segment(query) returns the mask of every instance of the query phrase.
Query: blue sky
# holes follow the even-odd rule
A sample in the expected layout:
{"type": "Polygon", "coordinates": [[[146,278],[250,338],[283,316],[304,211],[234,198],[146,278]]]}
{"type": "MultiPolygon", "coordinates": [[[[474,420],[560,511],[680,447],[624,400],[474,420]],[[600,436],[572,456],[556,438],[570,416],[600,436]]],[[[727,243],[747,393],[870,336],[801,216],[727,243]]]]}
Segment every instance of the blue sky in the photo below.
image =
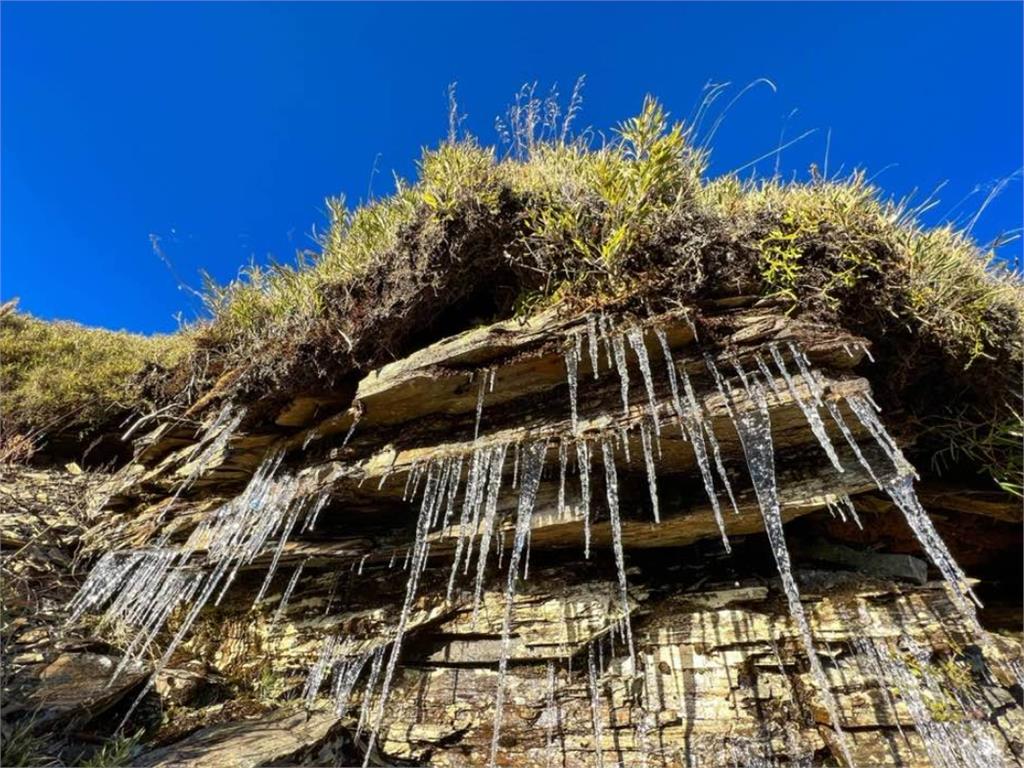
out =
{"type": "MultiPolygon", "coordinates": [[[[827,132],[831,129],[830,168],[865,166],[888,192],[898,196],[947,181],[936,217],[965,200],[957,212],[972,215],[985,197],[984,188],[1022,167],[1022,7],[1020,3],[586,5],[44,4],[2,4],[0,152],[0,296],[39,316],[147,332],[173,330],[177,314],[194,319],[201,306],[177,281],[198,287],[200,268],[226,282],[249,260],[291,259],[323,217],[323,197],[344,192],[351,202],[391,191],[392,171],[409,178],[421,147],[435,144],[446,132],[446,86],[455,80],[467,127],[488,142],[496,140],[493,124],[522,84],[532,80],[567,92],[579,74],[588,77],[581,124],[604,130],[637,111],[645,93],[653,93],[678,117],[689,115],[707,81],[734,83],[733,92],[760,77],[772,78],[778,89],[754,88],[731,110],[714,141],[713,174],[737,168],[777,146],[782,129],[788,137],[819,130],[781,155],[781,170],[805,175],[810,162],[823,163],[827,132]],[[150,234],[158,235],[174,273],[151,250],[150,234]]],[[[1022,195],[1019,174],[983,214],[974,231],[982,241],[1021,226],[1022,195]]],[[[773,172],[772,158],[756,168],[762,176],[773,172]]],[[[1015,242],[1004,253],[1018,260],[1022,249],[1015,242]]]]}

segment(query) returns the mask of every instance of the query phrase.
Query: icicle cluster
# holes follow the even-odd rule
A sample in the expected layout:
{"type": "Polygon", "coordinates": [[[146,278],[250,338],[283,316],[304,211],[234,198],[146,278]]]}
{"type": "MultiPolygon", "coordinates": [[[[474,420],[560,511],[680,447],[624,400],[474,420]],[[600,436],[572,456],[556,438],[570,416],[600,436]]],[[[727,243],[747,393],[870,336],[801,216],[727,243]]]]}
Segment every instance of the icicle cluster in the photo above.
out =
{"type": "MultiPolygon", "coordinates": [[[[445,598],[452,600],[459,577],[472,575],[472,624],[478,624],[491,549],[506,574],[490,763],[495,765],[498,750],[517,585],[528,576],[532,517],[549,447],[547,438],[489,445],[479,437],[486,392],[494,390],[494,368],[479,374],[472,448],[466,455],[432,457],[411,466],[402,499],[420,504],[412,544],[405,553],[406,587],[402,606],[390,635],[374,649],[351,653],[339,637],[327,637],[308,677],[302,698],[311,705],[328,679],[336,713],[344,714],[357,683],[364,679],[358,729],[371,728],[367,758],[373,753],[434,533],[454,531],[455,545],[445,598]],[[506,560],[505,523],[498,510],[510,449],[512,453],[511,486],[518,491],[513,533],[506,560]]],[[[240,494],[208,516],[183,545],[171,548],[166,537],[146,549],[110,552],[102,557],[69,607],[72,623],[86,611],[106,607],[102,621],[136,628],[122,664],[145,654],[176,608],[189,607],[157,666],[165,665],[211,598],[220,603],[240,569],[273,550],[256,602],[267,596],[290,536],[313,529],[329,494],[307,492],[295,476],[278,472],[284,455],[272,451],[240,494]]],[[[973,620],[973,592],[913,492],[914,471],[880,420],[877,407],[867,395],[848,395],[842,402],[889,459],[892,468],[871,466],[846,421],[839,403],[798,346],[772,344],[748,356],[750,371],[738,357],[729,358],[741,387],[735,388],[708,353],[702,361],[736,430],[790,612],[846,761],[852,764],[835,699],[811,635],[785,542],[768,400],[788,397],[799,409],[828,460],[837,472],[846,472],[829,430],[843,438],[858,463],[901,511],[930,558],[949,583],[958,608],[973,620]]],[[[587,317],[585,332],[573,334],[564,353],[569,395],[570,433],[558,438],[558,518],[566,514],[566,482],[572,452],[579,479],[578,513],[582,517],[585,558],[591,557],[591,451],[599,445],[621,610],[620,633],[631,670],[637,669],[631,622],[616,457],[618,440],[626,463],[630,463],[627,429],[637,424],[654,522],[661,522],[657,472],[663,428],[658,389],[642,327],[615,330],[606,317],[587,317]],[[626,426],[596,435],[580,433],[580,369],[587,360],[598,379],[602,345],[608,369],[616,371],[626,426]],[[631,408],[629,351],[648,401],[643,408],[631,408]]],[[[689,376],[696,364],[675,362],[665,330],[652,328],[662,354],[669,401],[664,412],[690,446],[726,552],[731,550],[717,484],[721,484],[735,514],[740,514],[712,421],[689,376]]],[[[245,414],[224,408],[197,447],[193,468],[174,494],[177,499],[222,452],[245,414]]],[[[966,764],[949,740],[970,738],[973,732],[923,720],[917,726],[933,743],[928,752],[937,765],[966,764]]],[[[603,766],[601,710],[598,677],[604,670],[603,648],[599,642],[587,652],[597,764],[603,766]]],[[[897,657],[865,640],[858,649],[886,674],[901,675],[897,657]]],[[[548,705],[541,719],[548,730],[547,751],[553,764],[551,730],[557,721],[554,667],[548,666],[548,705]]],[[[273,617],[277,624],[304,572],[301,563],[292,573],[273,617]]],[[[839,493],[828,507],[861,525],[851,498],[839,493]]],[[[642,753],[653,725],[643,705],[636,737],[642,753]]],[[[975,753],[990,756],[989,745],[980,742],[975,753]]]]}

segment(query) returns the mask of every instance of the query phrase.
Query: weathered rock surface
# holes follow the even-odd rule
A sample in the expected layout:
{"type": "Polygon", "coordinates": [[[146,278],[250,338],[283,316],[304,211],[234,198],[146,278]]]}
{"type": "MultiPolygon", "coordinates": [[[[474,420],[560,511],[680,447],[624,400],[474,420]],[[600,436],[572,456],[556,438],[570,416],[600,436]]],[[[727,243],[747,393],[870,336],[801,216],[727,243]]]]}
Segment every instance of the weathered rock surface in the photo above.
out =
{"type": "MultiPolygon", "coordinates": [[[[277,532],[213,594],[154,683],[168,713],[141,765],[243,766],[361,761],[459,766],[486,765],[491,757],[500,668],[507,664],[496,762],[508,766],[699,766],[840,764],[911,766],[934,764],[936,736],[976,748],[993,764],[1018,764],[1024,747],[1019,642],[978,633],[857,455],[874,467],[891,466],[890,452],[850,408],[850,399],[871,395],[861,338],[789,318],[773,306],[739,302],[704,313],[701,344],[683,312],[651,318],[638,327],[652,374],[649,385],[642,357],[627,342],[628,406],[610,350],[599,349],[595,377],[586,318],[564,319],[552,313],[478,329],[446,339],[365,375],[343,392],[296,393],[290,402],[251,403],[245,416],[209,396],[183,419],[152,424],[135,436],[135,459],[103,486],[109,497],[73,528],[65,572],[80,544],[86,559],[120,548],[194,546],[184,566],[200,573],[218,567],[207,524],[271,456],[307,498],[324,498],[314,526],[296,512],[290,537],[277,532]],[[757,411],[758,400],[738,382],[744,370],[767,392],[780,510],[826,691],[787,600],[734,417],[757,411]],[[466,484],[451,492],[452,508],[421,538],[415,532],[420,501],[442,473],[467,472],[475,453],[505,445],[504,470],[494,474],[493,531],[481,513],[459,524],[466,484]],[[726,553],[695,445],[680,426],[656,328],[663,330],[679,376],[689,376],[708,439],[706,461],[732,551],[726,553]],[[507,574],[523,492],[527,444],[549,441],[509,610],[507,574]],[[333,662],[360,662],[361,675],[337,712],[330,666],[307,716],[300,705],[308,675],[329,642],[335,642],[333,662]],[[825,408],[817,408],[843,470],[833,467],[805,413],[818,390],[847,426],[856,451],[825,408]],[[804,349],[820,380],[808,382],[791,363],[789,381],[772,363],[767,344],[804,349]],[[380,682],[399,622],[405,631],[387,703],[380,705],[380,682]],[[619,508],[610,506],[601,440],[612,438],[619,508]],[[573,418],[565,355],[580,344],[573,418]],[[479,551],[487,537],[489,562],[479,575],[476,556],[451,569],[456,552],[479,551]],[[708,370],[705,351],[732,381],[725,397],[708,370]],[[592,467],[582,472],[575,449],[581,439],[590,446],[592,467]],[[650,437],[658,523],[648,474],[645,433],[650,437]],[[618,579],[617,539],[629,588],[625,604],[618,579]],[[893,676],[904,672],[919,683],[902,691],[893,676]],[[634,657],[630,659],[625,632],[627,602],[634,657]],[[860,518],[845,519],[848,496],[860,518]]],[[[987,575],[986,562],[1019,555],[1020,509],[1009,499],[925,477],[918,493],[955,555],[987,575]]],[[[39,651],[21,634],[16,646],[36,692],[68,711],[95,712],[99,701],[90,681],[74,691],[59,687],[106,656],[87,646],[55,646],[67,586],[46,619],[39,651]]],[[[4,520],[3,543],[20,546],[19,569],[33,535],[4,520]]],[[[158,646],[189,619],[187,604],[170,613],[158,646]]],[[[108,626],[100,636],[122,650],[129,645],[132,629],[108,626]]],[[[34,484],[27,475],[9,484],[16,496],[34,484]]]]}

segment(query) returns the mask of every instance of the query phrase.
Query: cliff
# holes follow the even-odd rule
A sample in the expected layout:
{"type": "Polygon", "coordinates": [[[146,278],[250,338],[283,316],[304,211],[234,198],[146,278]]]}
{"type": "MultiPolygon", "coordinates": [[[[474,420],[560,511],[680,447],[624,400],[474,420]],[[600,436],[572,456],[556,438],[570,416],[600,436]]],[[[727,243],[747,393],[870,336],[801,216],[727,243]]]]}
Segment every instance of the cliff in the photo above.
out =
{"type": "MultiPolygon", "coordinates": [[[[222,291],[214,320],[156,357],[126,336],[134,373],[113,367],[119,394],[89,380],[90,417],[33,433],[50,404],[32,388],[55,358],[37,355],[4,375],[20,399],[5,415],[4,615],[5,761],[157,765],[810,765],[1020,765],[1024,748],[1021,631],[1021,524],[1012,387],[1020,387],[1020,284],[985,272],[976,252],[955,241],[959,286],[976,304],[913,267],[882,225],[898,226],[911,251],[939,237],[872,210],[837,215],[852,187],[820,179],[808,188],[727,193],[700,179],[697,155],[651,106],[623,133],[622,155],[589,160],[604,174],[548,183],[556,160],[569,168],[567,146],[536,148],[531,159],[476,165],[481,148],[447,145],[425,160],[420,184],[377,206],[402,212],[368,258],[326,275],[365,242],[368,212],[336,221],[317,263],[222,291]],[[618,203],[583,203],[587,189],[619,194],[607,175],[649,185],[640,197],[627,184],[618,203]],[[437,164],[462,175],[458,186],[440,184],[437,164]]],[[[4,344],[22,350],[32,319],[13,314],[4,344]]]]}

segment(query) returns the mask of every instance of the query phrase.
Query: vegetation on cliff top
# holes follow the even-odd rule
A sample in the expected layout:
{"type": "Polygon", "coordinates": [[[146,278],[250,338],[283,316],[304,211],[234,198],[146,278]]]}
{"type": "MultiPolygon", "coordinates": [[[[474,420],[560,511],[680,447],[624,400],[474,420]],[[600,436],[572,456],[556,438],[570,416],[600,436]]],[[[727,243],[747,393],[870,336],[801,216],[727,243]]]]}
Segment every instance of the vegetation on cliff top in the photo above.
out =
{"type": "Polygon", "coordinates": [[[154,365],[176,369],[164,376],[164,398],[180,394],[189,381],[188,402],[221,375],[232,371],[237,395],[251,400],[285,390],[325,388],[473,321],[490,321],[558,303],[569,312],[599,306],[643,312],[730,295],[774,296],[792,312],[809,312],[871,338],[885,362],[873,384],[908,409],[919,433],[928,434],[930,454],[947,461],[964,455],[1008,485],[1017,484],[1013,444],[1018,433],[1023,291],[1019,277],[996,266],[989,251],[952,225],[926,230],[916,220],[928,206],[885,201],[861,172],[835,179],[813,169],[810,181],[742,180],[735,174],[705,179],[707,148],[718,126],[703,106],[689,125],[673,124],[659,104],[648,98],[639,115],[619,125],[611,139],[597,145],[588,131],[574,138],[570,130],[580,104],[575,94],[563,116],[556,102],[525,91],[500,125],[504,150],[457,135],[457,112],[447,141],[422,155],[415,183],[398,182],[395,194],[350,211],[341,198],[327,201],[330,220],[317,253],[300,254],[297,263],[248,268],[229,286],[206,285],[210,318],[174,337],[147,340],[11,315],[2,321],[3,406],[6,429],[45,428],[65,413],[69,423],[86,424],[119,407],[138,409],[145,391],[131,375],[154,365]],[[915,394],[928,393],[921,408],[912,403],[915,394]]]}
{"type": "Polygon", "coordinates": [[[15,311],[12,305],[6,305],[0,313],[0,421],[4,437],[0,455],[28,447],[25,442],[12,440],[15,435],[32,438],[50,433],[80,431],[86,435],[98,426],[150,406],[143,392],[142,373],[147,370],[171,367],[180,361],[189,343],[187,334],[146,337],[140,335],[87,328],[71,322],[46,322],[15,311]]]}

